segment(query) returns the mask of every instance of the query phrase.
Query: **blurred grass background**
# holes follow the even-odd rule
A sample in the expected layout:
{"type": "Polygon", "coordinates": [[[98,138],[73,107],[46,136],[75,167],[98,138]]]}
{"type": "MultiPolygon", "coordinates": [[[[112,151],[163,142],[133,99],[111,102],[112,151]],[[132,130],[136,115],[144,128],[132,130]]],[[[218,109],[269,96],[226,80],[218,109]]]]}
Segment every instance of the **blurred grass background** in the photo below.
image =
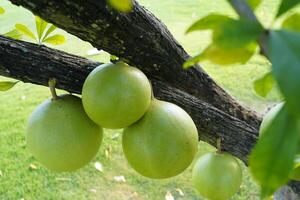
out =
{"type": "MultiPolygon", "coordinates": [[[[94,199],[107,200],[163,200],[168,190],[176,199],[195,200],[202,199],[191,186],[191,171],[192,165],[183,173],[177,177],[161,181],[147,179],[134,172],[127,163],[122,153],[121,144],[120,130],[106,130],[104,140],[97,156],[89,165],[73,173],[54,173],[47,170],[36,161],[27,150],[24,136],[27,118],[37,105],[50,96],[48,88],[30,84],[20,83],[9,92],[0,92],[0,200],[7,200],[43,200],[53,199],[58,200],[63,199],[70,200],[94,199]],[[95,161],[103,164],[103,172],[96,170],[94,166],[95,161]],[[125,177],[126,182],[116,182],[113,177],[121,175],[125,177]],[[180,195],[178,188],[183,191],[184,196],[180,195]],[[37,169],[31,169],[30,165],[34,165],[37,169]]],[[[224,13],[233,16],[237,16],[225,0],[208,1],[204,0],[139,0],[139,2],[151,11],[165,23],[175,37],[191,55],[201,52],[210,42],[210,31],[197,32],[185,36],[184,32],[194,20],[213,12],[224,13]]],[[[279,94],[273,90],[270,95],[264,99],[256,95],[253,89],[253,81],[261,76],[269,69],[270,65],[263,57],[256,55],[245,65],[236,65],[223,67],[207,62],[201,63],[202,67],[212,76],[215,81],[244,105],[260,113],[264,113],[267,107],[279,100],[279,94]]],[[[28,11],[20,7],[16,7],[6,0],[0,0],[0,6],[6,8],[6,13],[0,16],[0,34],[11,30],[15,23],[23,23],[34,29],[35,25],[33,15],[28,11]]],[[[86,56],[88,51],[92,49],[91,45],[63,31],[58,30],[68,38],[66,44],[54,47],[77,55],[86,56]]],[[[258,188],[249,175],[248,170],[244,166],[243,183],[240,190],[232,199],[243,199],[247,200],[258,199],[258,188]]],[[[267,28],[271,25],[279,0],[265,0],[255,12],[267,28]]],[[[199,142],[199,156],[215,149],[204,143],[199,142]]],[[[92,59],[108,62],[109,54],[103,53],[99,56],[89,57],[92,59]]],[[[7,80],[3,76],[0,80],[7,80]]]]}

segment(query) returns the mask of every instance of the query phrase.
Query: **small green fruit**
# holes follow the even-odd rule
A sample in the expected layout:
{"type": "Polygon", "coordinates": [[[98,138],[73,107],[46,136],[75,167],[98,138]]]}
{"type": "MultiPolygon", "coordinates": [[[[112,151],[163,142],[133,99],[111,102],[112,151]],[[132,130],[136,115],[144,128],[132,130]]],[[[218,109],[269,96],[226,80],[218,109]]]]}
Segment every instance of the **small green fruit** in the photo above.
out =
{"type": "Polygon", "coordinates": [[[150,104],[151,98],[151,86],[146,76],[139,70],[137,68],[131,67],[122,62],[114,64],[105,64],[98,67],[90,73],[84,84],[82,92],[83,106],[88,116],[97,124],[105,128],[117,129],[126,127],[132,124],[141,118],[147,110],[150,104]]]}
{"type": "Polygon", "coordinates": [[[123,151],[129,163],[137,172],[146,177],[158,179],[167,178],[177,175],[186,169],[191,163],[197,151],[198,139],[198,135],[196,127],[190,116],[181,108],[174,104],[157,100],[153,100],[147,113],[136,123],[124,129],[123,136],[123,151]]]}
{"type": "Polygon", "coordinates": [[[281,109],[283,107],[284,103],[280,103],[278,104],[272,108],[270,110],[264,117],[262,122],[260,126],[259,134],[261,135],[265,132],[267,128],[271,123],[275,117],[281,109]]]}
{"type": "Polygon", "coordinates": [[[232,196],[238,191],[241,184],[242,178],[242,170],[239,164],[235,158],[229,154],[225,153],[209,153],[199,158],[194,167],[192,174],[192,181],[194,186],[202,196],[212,200],[226,200],[232,196]]]}
{"type": "Polygon", "coordinates": [[[64,95],[55,100],[49,99],[38,106],[29,119],[26,138],[28,147],[31,152],[38,161],[46,167],[50,169],[58,172],[75,170],[84,166],[95,156],[100,146],[102,138],[102,129],[91,120],[88,117],[84,111],[80,97],[69,95],[64,95]]]}

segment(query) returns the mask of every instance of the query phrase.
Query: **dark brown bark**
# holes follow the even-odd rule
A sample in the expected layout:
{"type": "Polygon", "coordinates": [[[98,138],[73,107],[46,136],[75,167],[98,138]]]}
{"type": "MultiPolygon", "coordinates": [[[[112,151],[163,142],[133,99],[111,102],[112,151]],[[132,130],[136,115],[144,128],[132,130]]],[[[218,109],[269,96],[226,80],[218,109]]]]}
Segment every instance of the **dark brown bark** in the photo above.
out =
{"type": "Polygon", "coordinates": [[[107,5],[105,0],[87,0],[83,2],[82,0],[9,0],[14,4],[23,6],[31,11],[61,28],[82,39],[91,43],[93,46],[125,59],[132,65],[138,67],[151,79],[156,79],[167,83],[173,87],[185,92],[198,98],[235,117],[240,119],[257,128],[260,122],[260,118],[253,112],[244,108],[240,105],[221,88],[200,68],[196,66],[188,70],[183,70],[182,65],[189,56],[173,37],[165,26],[153,15],[143,7],[136,2],[133,11],[128,14],[124,14],[116,12],[111,9],[107,5]]]}
{"type": "MultiPolygon", "coordinates": [[[[39,46],[34,44],[15,40],[0,36],[0,74],[9,77],[28,82],[47,86],[49,78],[53,77],[57,79],[58,83],[57,87],[72,92],[77,93],[81,92],[82,85],[86,77],[99,63],[92,61],[43,46],[39,46]]],[[[222,144],[223,150],[227,151],[240,158],[243,162],[247,163],[247,156],[256,141],[257,129],[238,119],[225,113],[205,102],[185,92],[175,88],[167,82],[155,78],[151,80],[152,82],[155,96],[160,99],[172,102],[180,106],[190,114],[195,122],[199,132],[200,139],[216,146],[216,141],[218,137],[222,137],[222,144]]]]}

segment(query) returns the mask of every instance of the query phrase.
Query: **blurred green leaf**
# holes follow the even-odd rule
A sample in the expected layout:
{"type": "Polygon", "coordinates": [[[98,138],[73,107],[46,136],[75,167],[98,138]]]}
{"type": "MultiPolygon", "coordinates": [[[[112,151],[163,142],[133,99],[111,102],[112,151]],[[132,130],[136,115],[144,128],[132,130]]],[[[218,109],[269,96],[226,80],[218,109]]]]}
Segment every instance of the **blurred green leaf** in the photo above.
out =
{"type": "Polygon", "coordinates": [[[258,7],[262,1],[263,0],[247,0],[248,3],[252,9],[254,9],[258,7]]]}
{"type": "Polygon", "coordinates": [[[187,68],[191,67],[199,62],[205,58],[201,55],[203,54],[201,53],[196,55],[192,57],[191,56],[188,60],[187,59],[183,65],[184,70],[185,69],[189,69],[187,68]]]}
{"type": "Polygon", "coordinates": [[[300,32],[300,14],[298,13],[296,13],[292,15],[285,19],[282,24],[282,28],[283,28],[291,30],[300,32]]]}
{"type": "Polygon", "coordinates": [[[16,29],[14,29],[4,34],[4,36],[11,37],[9,38],[17,39],[18,40],[22,38],[22,34],[16,29]]]}
{"type": "Polygon", "coordinates": [[[214,29],[220,26],[220,24],[224,23],[225,21],[232,20],[232,19],[227,16],[218,14],[211,14],[198,20],[189,27],[186,32],[187,33],[200,30],[213,29],[214,29]]]}
{"type": "Polygon", "coordinates": [[[133,4],[132,0],[108,0],[108,3],[115,9],[122,12],[130,12],[133,8],[133,4]]]}
{"type": "Polygon", "coordinates": [[[42,37],[45,30],[48,24],[48,23],[39,17],[40,16],[35,16],[36,28],[39,42],[41,42],[42,37]]]}
{"type": "Polygon", "coordinates": [[[287,30],[281,30],[277,31],[270,31],[269,48],[269,55],[271,62],[273,66],[273,74],[276,80],[281,91],[286,98],[287,105],[294,114],[299,115],[300,113],[300,106],[299,102],[300,96],[300,77],[299,79],[300,71],[300,33],[285,31],[287,30]]]}
{"type": "Polygon", "coordinates": [[[16,85],[19,81],[11,82],[13,81],[0,81],[0,91],[6,91],[10,89],[16,85]]]}
{"type": "Polygon", "coordinates": [[[53,25],[51,25],[46,32],[42,40],[42,43],[55,29],[56,31],[57,27],[53,25]]]}
{"type": "Polygon", "coordinates": [[[244,47],[250,44],[251,43],[256,42],[256,40],[263,31],[263,29],[260,24],[254,21],[252,21],[244,19],[241,19],[237,20],[228,20],[223,23],[214,31],[213,36],[213,41],[218,45],[223,48],[239,48],[244,47]]]}
{"type": "Polygon", "coordinates": [[[0,14],[4,14],[5,13],[5,9],[1,7],[0,8],[0,14]]]}
{"type": "Polygon", "coordinates": [[[249,158],[250,170],[252,174],[255,179],[261,186],[261,195],[263,199],[271,195],[281,186],[287,183],[289,179],[288,177],[291,172],[293,168],[294,161],[294,157],[297,151],[298,142],[299,138],[299,127],[296,120],[293,119],[289,114],[285,106],[284,106],[273,120],[264,133],[260,138],[255,146],[252,151],[249,158]]]}
{"type": "Polygon", "coordinates": [[[244,64],[250,59],[255,52],[256,46],[255,44],[252,44],[244,48],[226,49],[219,46],[215,44],[211,44],[201,53],[195,56],[190,58],[183,64],[183,68],[185,68],[186,69],[203,60],[209,60],[214,63],[217,64],[223,65],[227,65],[239,63],[244,64]]]}
{"type": "Polygon", "coordinates": [[[26,25],[22,24],[16,24],[15,27],[19,32],[27,36],[32,39],[36,40],[37,41],[36,37],[35,37],[34,33],[31,32],[31,31],[26,25]]]}
{"type": "Polygon", "coordinates": [[[255,80],[254,84],[254,88],[257,94],[263,97],[266,97],[270,91],[271,91],[275,84],[275,81],[273,77],[271,72],[268,72],[262,77],[256,80],[255,80]]]}
{"type": "Polygon", "coordinates": [[[45,39],[43,42],[55,45],[59,45],[65,43],[65,37],[62,35],[57,34],[52,36],[51,36],[45,39]]]}
{"type": "Polygon", "coordinates": [[[277,17],[283,14],[295,6],[300,3],[300,0],[282,0],[281,4],[280,5],[279,9],[277,13],[277,17]]]}
{"type": "Polygon", "coordinates": [[[110,61],[115,61],[119,59],[118,57],[114,55],[110,55],[110,61]]]}

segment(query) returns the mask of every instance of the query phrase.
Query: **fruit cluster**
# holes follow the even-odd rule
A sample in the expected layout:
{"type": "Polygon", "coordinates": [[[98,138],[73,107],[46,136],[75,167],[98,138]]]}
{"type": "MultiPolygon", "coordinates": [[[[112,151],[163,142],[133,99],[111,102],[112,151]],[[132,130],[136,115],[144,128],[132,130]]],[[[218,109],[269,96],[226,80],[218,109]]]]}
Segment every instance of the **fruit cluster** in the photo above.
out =
{"type": "MultiPolygon", "coordinates": [[[[123,129],[122,140],[123,152],[131,167],[143,176],[156,179],[168,178],[178,175],[191,164],[197,152],[198,142],[198,134],[196,126],[190,116],[182,109],[176,105],[168,102],[158,100],[154,98],[151,85],[147,78],[141,71],[122,62],[118,62],[114,64],[105,64],[98,67],[91,72],[84,83],[82,91],[82,100],[78,97],[70,94],[57,96],[55,90],[55,83],[53,78],[49,83],[53,98],[47,100],[37,107],[29,119],[26,138],[28,147],[36,159],[47,168],[58,172],[75,170],[82,167],[91,161],[99,149],[102,140],[103,128],[116,129],[123,129]]],[[[241,168],[235,158],[225,153],[210,153],[200,158],[195,165],[193,172],[193,184],[203,196],[213,199],[227,199],[237,191],[241,183],[241,168]]]]}

